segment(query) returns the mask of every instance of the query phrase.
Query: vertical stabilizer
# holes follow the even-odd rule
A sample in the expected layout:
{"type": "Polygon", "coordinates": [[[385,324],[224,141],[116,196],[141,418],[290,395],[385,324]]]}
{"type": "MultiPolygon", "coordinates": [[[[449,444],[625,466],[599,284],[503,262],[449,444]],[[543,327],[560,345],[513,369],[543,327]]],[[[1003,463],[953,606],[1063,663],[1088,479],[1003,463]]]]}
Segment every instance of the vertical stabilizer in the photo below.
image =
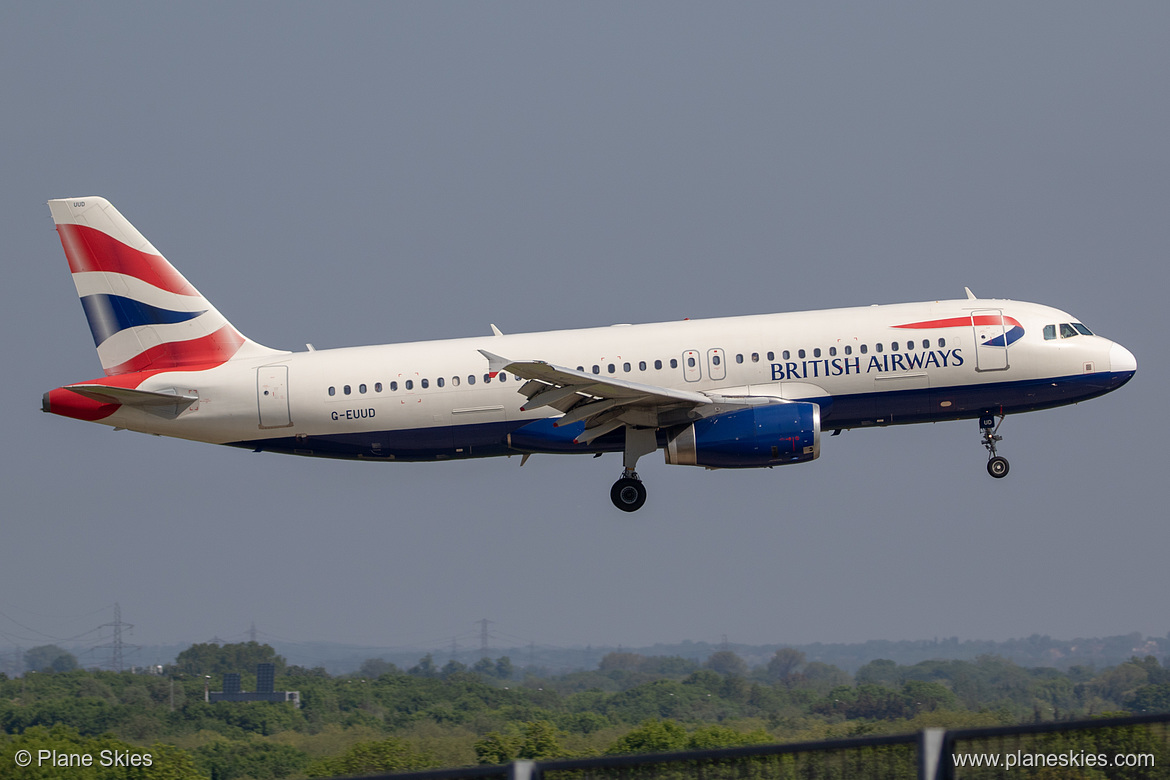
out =
{"type": "Polygon", "coordinates": [[[247,339],[212,306],[111,203],[101,197],[81,197],[48,201],[105,374],[111,375],[152,370],[195,370],[219,365],[233,358],[282,354],[247,339]]]}

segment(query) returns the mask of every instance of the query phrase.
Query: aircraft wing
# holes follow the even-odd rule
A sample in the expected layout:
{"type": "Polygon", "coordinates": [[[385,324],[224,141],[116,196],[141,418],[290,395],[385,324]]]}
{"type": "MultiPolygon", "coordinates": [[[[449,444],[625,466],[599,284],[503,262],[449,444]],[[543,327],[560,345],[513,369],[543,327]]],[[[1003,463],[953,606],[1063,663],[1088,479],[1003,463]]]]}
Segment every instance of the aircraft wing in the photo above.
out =
{"type": "Polygon", "coordinates": [[[576,440],[585,443],[625,425],[655,428],[663,426],[671,414],[714,403],[712,398],[702,393],[639,383],[613,377],[605,377],[537,360],[513,361],[484,350],[478,350],[488,359],[491,372],[506,371],[528,380],[518,391],[529,399],[520,409],[527,410],[548,406],[566,414],[554,424],[561,426],[585,420],[585,431],[576,440]]]}

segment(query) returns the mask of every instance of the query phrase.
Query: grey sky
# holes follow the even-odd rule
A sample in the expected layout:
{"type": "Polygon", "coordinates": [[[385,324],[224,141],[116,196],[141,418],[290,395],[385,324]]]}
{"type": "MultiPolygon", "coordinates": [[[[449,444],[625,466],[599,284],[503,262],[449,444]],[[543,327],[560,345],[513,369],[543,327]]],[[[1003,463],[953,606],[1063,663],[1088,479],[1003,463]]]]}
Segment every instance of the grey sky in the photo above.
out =
{"type": "Polygon", "coordinates": [[[460,635],[486,616],[503,632],[550,645],[714,641],[791,642],[1167,633],[1167,551],[1164,311],[1170,246],[1170,6],[1163,4],[451,4],[67,4],[0,4],[0,190],[7,278],[0,310],[6,353],[0,608],[41,635],[0,618],[0,645],[74,634],[113,617],[96,611],[118,600],[139,644],[207,640],[256,626],[279,637],[399,645],[460,635]],[[534,457],[445,464],[376,465],[299,459],[147,437],[40,414],[42,392],[102,373],[44,201],[78,195],[105,195],[242,331],[267,346],[295,349],[486,334],[492,321],[508,332],[958,297],[966,284],[983,296],[1031,300],[1063,308],[1138,355],[1139,375],[1118,393],[1080,406],[1009,418],[1002,430],[1013,473],[1001,482],[987,477],[975,421],[847,433],[825,442],[819,462],[768,471],[709,472],[642,461],[650,499],[634,517],[616,512],[607,497],[621,458],[534,457]]]}

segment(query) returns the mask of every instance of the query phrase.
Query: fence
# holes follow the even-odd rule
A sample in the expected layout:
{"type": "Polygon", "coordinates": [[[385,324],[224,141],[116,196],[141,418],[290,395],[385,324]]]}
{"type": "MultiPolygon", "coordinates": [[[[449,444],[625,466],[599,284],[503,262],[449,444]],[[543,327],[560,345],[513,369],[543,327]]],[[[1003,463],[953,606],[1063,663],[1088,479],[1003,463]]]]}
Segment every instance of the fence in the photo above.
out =
{"type": "Polygon", "coordinates": [[[456,780],[460,778],[507,780],[900,780],[984,780],[1012,778],[1105,778],[1109,780],[1170,780],[1170,714],[1151,715],[958,730],[930,729],[914,734],[683,752],[559,760],[519,761],[506,765],[392,774],[375,776],[395,780],[456,780]]]}

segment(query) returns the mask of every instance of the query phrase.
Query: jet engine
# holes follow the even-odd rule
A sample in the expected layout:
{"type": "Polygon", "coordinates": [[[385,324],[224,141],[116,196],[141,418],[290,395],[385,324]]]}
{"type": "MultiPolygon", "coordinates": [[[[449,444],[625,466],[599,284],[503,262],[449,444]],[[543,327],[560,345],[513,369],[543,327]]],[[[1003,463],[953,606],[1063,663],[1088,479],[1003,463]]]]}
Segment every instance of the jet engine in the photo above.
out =
{"type": "Polygon", "coordinates": [[[792,402],[761,405],[704,418],[687,426],[669,439],[664,450],[667,464],[701,466],[711,468],[741,468],[766,467],[814,460],[819,456],[820,406],[809,402],[792,402]]]}

